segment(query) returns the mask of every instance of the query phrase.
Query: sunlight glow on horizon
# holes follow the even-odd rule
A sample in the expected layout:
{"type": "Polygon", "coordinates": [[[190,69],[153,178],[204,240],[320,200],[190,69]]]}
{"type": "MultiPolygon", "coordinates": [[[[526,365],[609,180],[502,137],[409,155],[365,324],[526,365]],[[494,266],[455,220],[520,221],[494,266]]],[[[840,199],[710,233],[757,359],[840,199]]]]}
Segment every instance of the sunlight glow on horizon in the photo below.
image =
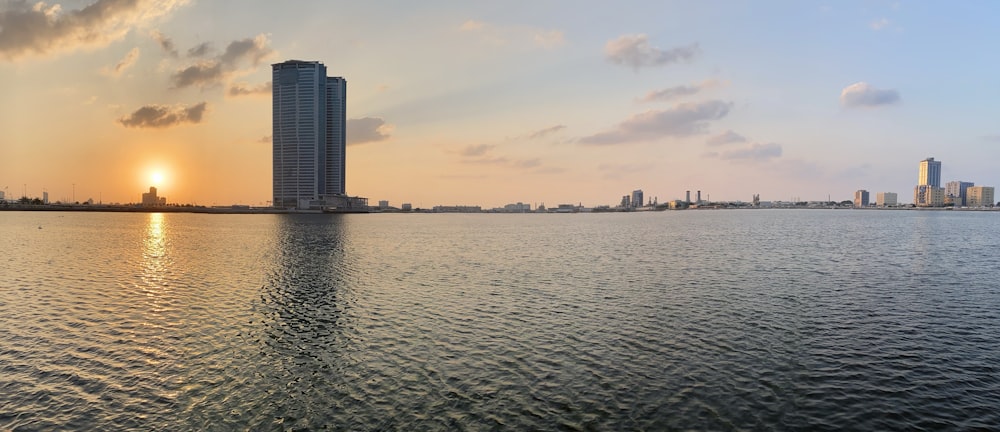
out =
{"type": "Polygon", "coordinates": [[[150,176],[151,185],[158,188],[162,186],[165,180],[165,174],[161,171],[153,171],[150,176]]]}

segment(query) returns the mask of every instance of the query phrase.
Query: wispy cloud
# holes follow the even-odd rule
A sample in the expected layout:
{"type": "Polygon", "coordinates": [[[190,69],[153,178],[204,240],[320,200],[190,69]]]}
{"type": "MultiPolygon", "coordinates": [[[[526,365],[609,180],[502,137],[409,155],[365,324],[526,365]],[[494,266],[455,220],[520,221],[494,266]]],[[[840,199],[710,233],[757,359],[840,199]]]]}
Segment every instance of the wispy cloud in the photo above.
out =
{"type": "Polygon", "coordinates": [[[31,3],[16,0],[5,2],[0,9],[0,57],[11,60],[30,54],[42,55],[75,50],[86,47],[100,47],[122,38],[131,30],[169,13],[187,1],[185,0],[99,0],[81,9],[64,11],[59,4],[49,5],[43,2],[31,3]]]}
{"type": "Polygon", "coordinates": [[[118,122],[128,128],[166,128],[175,126],[186,123],[200,123],[207,108],[207,102],[202,102],[192,106],[179,105],[175,106],[155,105],[147,105],[140,108],[128,116],[120,118],[118,122]]]}
{"type": "Polygon", "coordinates": [[[895,104],[899,102],[901,98],[898,91],[891,89],[878,89],[864,82],[859,82],[850,85],[844,88],[841,93],[840,98],[841,104],[848,108],[863,107],[874,107],[895,104]]]}
{"type": "Polygon", "coordinates": [[[676,86],[658,90],[651,91],[637,101],[640,102],[659,102],[672,100],[686,96],[694,95],[711,88],[719,86],[721,82],[711,79],[696,83],[676,86]]]}
{"type": "Polygon", "coordinates": [[[890,22],[886,17],[870,22],[869,26],[872,30],[877,31],[881,30],[889,26],[890,22]]]}
{"type": "Polygon", "coordinates": [[[272,137],[271,135],[267,135],[256,140],[257,143],[267,144],[271,144],[272,142],[272,137]]]}
{"type": "Polygon", "coordinates": [[[554,48],[563,45],[565,42],[565,36],[563,32],[558,30],[538,30],[534,32],[533,39],[537,45],[546,48],[554,48]]]}
{"type": "Polygon", "coordinates": [[[137,47],[132,49],[118,62],[113,66],[102,69],[102,73],[111,76],[118,76],[135,64],[141,51],[137,47]]]}
{"type": "Polygon", "coordinates": [[[466,147],[460,151],[459,150],[459,154],[466,157],[474,157],[483,156],[487,154],[490,150],[496,147],[495,145],[483,144],[478,145],[471,145],[466,147]]]}
{"type": "Polygon", "coordinates": [[[211,50],[211,42],[204,42],[188,49],[187,54],[188,57],[203,57],[207,55],[211,50]]]}
{"type": "Polygon", "coordinates": [[[699,54],[700,50],[698,44],[694,44],[667,49],[661,49],[650,44],[647,34],[637,34],[635,35],[623,35],[616,39],[607,42],[604,49],[607,59],[613,63],[630,66],[637,70],[642,67],[659,66],[675,63],[689,61],[699,54]]]}
{"type": "Polygon", "coordinates": [[[463,158],[462,162],[467,164],[486,165],[497,165],[526,170],[529,170],[536,173],[544,173],[551,172],[551,170],[544,168],[540,158],[518,159],[513,159],[503,156],[494,155],[493,152],[498,146],[491,144],[480,144],[467,146],[456,152],[463,158]]]}
{"type": "Polygon", "coordinates": [[[238,83],[231,85],[228,91],[228,95],[236,97],[241,96],[264,95],[270,95],[272,91],[272,82],[270,81],[255,86],[251,86],[246,83],[238,83]]]}
{"type": "Polygon", "coordinates": [[[725,160],[748,161],[765,161],[778,158],[782,155],[783,149],[780,144],[772,143],[754,143],[743,147],[719,152],[709,152],[706,156],[725,160]]]}
{"type": "Polygon", "coordinates": [[[984,141],[996,143],[1000,143],[1000,134],[988,134],[980,137],[984,141]]]}
{"type": "Polygon", "coordinates": [[[504,26],[493,24],[478,20],[471,19],[465,21],[458,27],[459,31],[477,34],[484,40],[494,45],[504,46],[513,43],[528,44],[548,49],[556,48],[565,44],[565,33],[555,29],[545,29],[523,26],[504,26]]]}
{"type": "Polygon", "coordinates": [[[652,110],[637,114],[623,121],[614,129],[582,138],[579,142],[583,144],[605,145],[644,141],[650,141],[670,136],[685,136],[703,132],[709,122],[726,116],[731,108],[731,103],[715,100],[696,103],[681,103],[668,110],[652,110]]]}
{"type": "Polygon", "coordinates": [[[458,28],[462,31],[475,31],[483,29],[486,25],[484,22],[475,20],[467,20],[458,28]]]}
{"type": "Polygon", "coordinates": [[[745,137],[731,130],[726,131],[710,137],[706,140],[706,144],[710,146],[720,146],[733,143],[742,143],[748,141],[745,137]]]}
{"type": "Polygon", "coordinates": [[[651,163],[604,163],[597,166],[599,172],[603,173],[603,177],[607,179],[619,179],[636,174],[637,173],[650,171],[655,168],[655,164],[651,163]]]}
{"type": "Polygon", "coordinates": [[[164,52],[170,56],[175,58],[179,55],[177,50],[171,38],[168,37],[156,30],[150,32],[150,37],[154,39],[160,46],[164,52]]]}
{"type": "Polygon", "coordinates": [[[347,119],[347,145],[353,145],[371,142],[376,142],[388,140],[395,128],[394,125],[386,123],[384,119],[377,117],[362,117],[364,118],[347,119]]]}
{"type": "Polygon", "coordinates": [[[234,74],[243,62],[255,67],[275,53],[269,46],[269,41],[266,35],[261,34],[253,38],[248,38],[231,42],[224,52],[213,58],[201,60],[172,74],[171,79],[175,88],[183,88],[193,86],[198,86],[204,88],[219,84],[234,74]]]}
{"type": "Polygon", "coordinates": [[[567,127],[564,125],[555,125],[550,127],[544,128],[530,133],[525,137],[530,140],[542,138],[556,133],[565,129],[567,127]]]}

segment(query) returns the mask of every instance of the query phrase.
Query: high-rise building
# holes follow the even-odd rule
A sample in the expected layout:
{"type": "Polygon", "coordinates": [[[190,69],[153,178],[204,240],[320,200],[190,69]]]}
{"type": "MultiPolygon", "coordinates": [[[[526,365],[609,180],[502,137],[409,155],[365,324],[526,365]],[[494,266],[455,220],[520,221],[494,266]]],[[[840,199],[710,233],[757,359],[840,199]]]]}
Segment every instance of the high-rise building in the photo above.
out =
{"type": "Polygon", "coordinates": [[[920,162],[918,178],[918,184],[914,189],[914,205],[924,207],[933,207],[944,206],[945,189],[940,187],[941,169],[941,161],[936,161],[931,157],[920,162]]]}
{"type": "Polygon", "coordinates": [[[952,181],[945,184],[945,200],[950,201],[957,206],[967,206],[967,188],[974,186],[974,183],[961,181],[952,181]]]}
{"type": "Polygon", "coordinates": [[[878,192],[876,195],[876,205],[880,207],[892,207],[898,205],[897,194],[892,192],[878,192]]]}
{"type": "Polygon", "coordinates": [[[994,187],[982,186],[972,186],[967,189],[967,205],[970,207],[991,207],[995,205],[994,187]]]}
{"type": "Polygon", "coordinates": [[[631,207],[642,207],[644,204],[644,196],[642,190],[633,190],[631,198],[631,207]]]}
{"type": "Polygon", "coordinates": [[[346,106],[346,81],[340,77],[328,77],[326,67],[321,62],[290,60],[272,65],[273,127],[273,207],[298,208],[325,206],[345,200],[346,106]]]}
{"type": "Polygon", "coordinates": [[[869,204],[869,200],[870,196],[868,190],[857,190],[854,195],[854,207],[867,207],[869,204]]]}
{"type": "Polygon", "coordinates": [[[918,185],[927,185],[936,187],[940,187],[941,169],[941,161],[935,161],[933,157],[930,157],[920,162],[919,170],[918,185]]]}

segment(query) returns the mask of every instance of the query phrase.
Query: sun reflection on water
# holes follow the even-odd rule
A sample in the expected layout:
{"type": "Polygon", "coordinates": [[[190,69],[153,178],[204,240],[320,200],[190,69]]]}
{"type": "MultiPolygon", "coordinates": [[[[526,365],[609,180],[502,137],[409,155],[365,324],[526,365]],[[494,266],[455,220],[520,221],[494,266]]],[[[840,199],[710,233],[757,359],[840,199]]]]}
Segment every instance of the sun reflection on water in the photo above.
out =
{"type": "Polygon", "coordinates": [[[166,288],[166,274],[169,264],[169,259],[167,251],[168,241],[168,225],[165,219],[165,215],[161,213],[150,213],[149,215],[144,244],[142,264],[142,284],[141,288],[147,296],[156,296],[166,288]]]}

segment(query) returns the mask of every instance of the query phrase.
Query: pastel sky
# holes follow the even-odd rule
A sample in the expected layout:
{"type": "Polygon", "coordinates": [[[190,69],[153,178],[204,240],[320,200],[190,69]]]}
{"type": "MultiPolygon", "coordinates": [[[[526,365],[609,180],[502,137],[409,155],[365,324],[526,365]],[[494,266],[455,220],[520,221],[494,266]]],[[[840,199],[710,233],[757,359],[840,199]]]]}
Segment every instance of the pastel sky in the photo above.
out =
{"type": "Polygon", "coordinates": [[[207,205],[266,204],[271,196],[271,127],[270,64],[290,59],[321,61],[348,82],[347,193],[393,204],[502,206],[507,203],[613,205],[636,188],[663,202],[697,190],[714,200],[799,200],[851,199],[856,189],[897,192],[901,202],[911,202],[920,160],[930,156],[942,161],[943,181],[961,180],[1000,187],[1000,69],[999,2],[812,1],[517,1],[513,2],[413,1],[84,0],[53,3],[0,0],[0,185],[10,197],[49,195],[51,200],[135,202],[160,172],[159,189],[170,201],[207,205]]]}

